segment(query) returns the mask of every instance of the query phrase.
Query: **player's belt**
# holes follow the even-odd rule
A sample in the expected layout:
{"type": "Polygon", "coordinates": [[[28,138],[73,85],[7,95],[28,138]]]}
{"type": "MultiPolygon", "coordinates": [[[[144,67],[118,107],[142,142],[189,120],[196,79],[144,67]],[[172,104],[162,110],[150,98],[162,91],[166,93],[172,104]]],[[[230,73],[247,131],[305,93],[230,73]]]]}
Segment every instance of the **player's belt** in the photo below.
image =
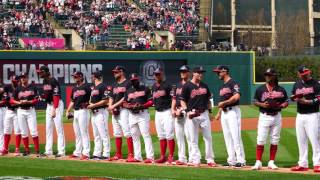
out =
{"type": "Polygon", "coordinates": [[[274,116],[278,114],[278,112],[262,112],[263,114],[271,116],[274,116]]]}
{"type": "Polygon", "coordinates": [[[169,108],[158,108],[160,109],[156,109],[156,111],[161,112],[171,109],[169,108]]]}
{"type": "Polygon", "coordinates": [[[96,113],[99,112],[99,111],[104,109],[104,107],[97,107],[99,108],[92,109],[92,113],[96,113]]]}
{"type": "Polygon", "coordinates": [[[224,112],[227,112],[233,109],[234,106],[229,106],[231,107],[226,107],[222,109],[224,112]]]}
{"type": "Polygon", "coordinates": [[[33,106],[25,106],[23,107],[18,107],[21,109],[27,110],[32,109],[35,107],[33,106]]]}
{"type": "Polygon", "coordinates": [[[130,109],[130,111],[134,114],[139,114],[139,113],[144,111],[145,109],[136,110],[130,109]]]}

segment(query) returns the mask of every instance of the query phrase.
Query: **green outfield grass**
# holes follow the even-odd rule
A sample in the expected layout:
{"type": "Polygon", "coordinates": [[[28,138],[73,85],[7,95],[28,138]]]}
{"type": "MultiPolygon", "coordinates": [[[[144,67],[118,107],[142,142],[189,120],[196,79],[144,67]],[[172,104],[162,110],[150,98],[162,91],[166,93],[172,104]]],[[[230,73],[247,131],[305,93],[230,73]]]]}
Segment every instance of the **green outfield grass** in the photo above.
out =
{"type": "MultiPolygon", "coordinates": [[[[242,118],[254,118],[258,117],[259,113],[259,111],[257,107],[252,105],[243,105],[241,106],[242,118]]],[[[282,116],[285,117],[292,117],[296,116],[296,105],[288,105],[290,106],[282,111],[282,116]]],[[[45,123],[45,110],[38,110],[37,113],[37,117],[38,123],[45,123]]],[[[154,118],[155,111],[154,108],[150,108],[149,110],[151,118],[151,119],[155,119],[154,118]]],[[[73,122],[68,120],[67,119],[64,115],[64,122],[66,123],[68,123],[73,122]]],[[[213,109],[213,114],[217,114],[216,113],[218,109],[216,108],[213,109]]],[[[111,116],[109,116],[109,121],[111,118],[111,116]]]]}
{"type": "MultiPolygon", "coordinates": [[[[91,162],[68,161],[22,158],[12,158],[2,157],[0,160],[0,175],[33,176],[41,177],[70,175],[75,176],[103,176],[127,178],[147,178],[184,179],[242,179],[318,179],[320,176],[314,176],[290,174],[284,174],[265,172],[242,171],[232,170],[203,169],[193,168],[165,167],[144,166],[130,165],[110,164],[91,162]]],[[[296,164],[298,157],[298,149],[296,141],[295,130],[293,129],[283,129],[281,135],[281,139],[278,152],[275,163],[281,167],[290,167],[296,164]]],[[[246,158],[248,165],[253,165],[255,161],[256,131],[243,131],[242,135],[245,148],[246,158]]],[[[222,132],[217,133],[212,133],[213,137],[213,143],[216,163],[223,164],[226,160],[227,156],[222,132]]],[[[153,136],[153,144],[156,158],[159,157],[159,142],[155,136],[153,136]]],[[[264,166],[267,164],[269,153],[269,146],[266,146],[263,158],[264,166]]],[[[74,148],[74,144],[67,144],[67,153],[71,154],[74,148]]],[[[201,138],[199,142],[202,155],[204,154],[204,144],[201,138]]],[[[114,142],[112,138],[112,155],[115,150],[114,142]]],[[[309,162],[311,162],[311,150],[309,150],[309,162]]],[[[122,153],[127,154],[126,147],[125,147],[122,153]]],[[[40,149],[44,149],[43,144],[40,149]]]]}

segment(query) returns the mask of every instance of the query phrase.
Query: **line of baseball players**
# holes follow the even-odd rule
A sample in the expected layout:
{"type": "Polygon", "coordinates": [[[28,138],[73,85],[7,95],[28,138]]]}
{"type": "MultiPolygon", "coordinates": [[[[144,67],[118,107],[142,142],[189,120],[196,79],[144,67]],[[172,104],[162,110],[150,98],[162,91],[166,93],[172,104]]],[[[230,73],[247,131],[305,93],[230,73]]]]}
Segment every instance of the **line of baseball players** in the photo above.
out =
{"type": "MultiPolygon", "coordinates": [[[[70,157],[85,160],[90,159],[90,142],[89,133],[90,113],[94,137],[94,149],[92,159],[113,161],[122,159],[122,136],[126,138],[128,150],[127,162],[142,162],[140,136],[142,135],[145,145],[146,157],[143,163],[163,163],[181,165],[200,166],[201,155],[198,144],[199,128],[201,130],[205,144],[205,157],[208,166],[215,167],[211,133],[211,116],[212,112],[211,95],[209,88],[202,80],[205,70],[201,66],[193,68],[191,72],[188,66],[184,65],[179,70],[181,81],[176,85],[172,86],[165,81],[165,76],[162,68],[156,69],[154,73],[155,82],[151,89],[141,84],[138,75],[133,72],[127,80],[125,67],[116,66],[112,71],[116,82],[111,86],[105,86],[102,81],[103,75],[101,71],[93,72],[92,77],[93,85],[85,84],[83,74],[79,71],[72,74],[76,83],[71,94],[71,102],[67,108],[66,115],[69,119],[73,118],[73,127],[75,135],[75,150],[70,157]],[[156,111],[155,116],[156,131],[160,142],[160,158],[155,160],[150,130],[150,115],[147,109],[154,105],[156,111]],[[110,157],[110,139],[108,131],[108,117],[110,112],[112,116],[112,122],[116,148],[115,156],[110,157]],[[174,160],[175,142],[178,146],[178,159],[174,160]],[[189,155],[187,159],[185,138],[186,139],[189,155]],[[167,147],[169,152],[166,157],[167,147]]],[[[16,136],[16,155],[20,155],[19,149],[21,138],[25,149],[23,156],[30,155],[29,142],[29,131],[33,139],[36,155],[44,157],[53,155],[53,128],[55,127],[58,137],[57,145],[58,151],[57,157],[65,157],[65,139],[62,120],[64,107],[61,97],[61,90],[58,81],[52,77],[47,66],[43,66],[37,71],[40,77],[44,79],[41,94],[37,89],[34,84],[30,84],[26,73],[22,73],[18,76],[11,75],[12,85],[0,88],[1,100],[0,107],[0,139],[1,155],[7,155],[12,128],[16,136]],[[46,117],[46,145],[44,154],[40,154],[35,107],[39,100],[47,102],[46,117]]],[[[311,77],[311,71],[304,66],[298,68],[299,80],[294,84],[291,99],[297,102],[297,109],[298,113],[296,123],[297,139],[299,147],[299,161],[297,166],[293,167],[291,171],[308,171],[308,138],[311,143],[313,151],[313,163],[315,172],[320,172],[319,114],[320,88],[319,83],[311,77]]],[[[270,159],[268,163],[268,169],[278,169],[274,162],[280,138],[281,124],[281,109],[286,108],[289,100],[286,92],[278,83],[277,73],[274,69],[270,68],[264,72],[266,82],[257,89],[254,98],[254,104],[259,107],[260,112],[258,124],[258,131],[256,153],[256,162],[252,169],[257,170],[262,168],[262,156],[268,135],[270,136],[270,159]]],[[[220,119],[228,155],[226,166],[240,168],[246,165],[244,150],[241,135],[241,114],[239,103],[241,94],[239,84],[230,77],[228,66],[220,65],[213,69],[223,83],[219,93],[218,112],[214,119],[220,119]]]]}

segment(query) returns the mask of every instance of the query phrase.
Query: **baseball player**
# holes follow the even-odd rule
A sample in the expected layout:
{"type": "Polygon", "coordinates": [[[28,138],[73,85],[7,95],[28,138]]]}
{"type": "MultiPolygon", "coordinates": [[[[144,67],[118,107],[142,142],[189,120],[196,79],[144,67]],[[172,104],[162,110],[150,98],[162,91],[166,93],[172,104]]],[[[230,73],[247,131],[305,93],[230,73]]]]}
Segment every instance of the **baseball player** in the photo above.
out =
{"type": "Polygon", "coordinates": [[[131,84],[132,84],[130,88],[126,91],[123,106],[129,110],[129,123],[134,145],[134,162],[138,162],[142,161],[140,138],[140,134],[143,137],[145,146],[146,154],[146,158],[143,163],[154,163],[154,154],[151,136],[150,135],[150,115],[148,111],[148,108],[153,105],[151,98],[151,94],[150,89],[144,86],[145,85],[140,85],[139,79],[137,74],[133,73],[130,77],[131,84]]]}
{"type": "Polygon", "coordinates": [[[314,169],[314,172],[320,172],[320,155],[319,128],[319,112],[320,90],[320,85],[318,81],[312,78],[311,74],[311,70],[304,66],[300,66],[298,69],[298,74],[300,79],[296,81],[293,87],[292,91],[292,95],[291,99],[297,102],[297,106],[296,129],[297,139],[299,150],[299,158],[298,165],[290,169],[293,171],[308,171],[308,138],[312,146],[313,157],[312,157],[314,169]]]}
{"type": "Polygon", "coordinates": [[[202,66],[194,67],[191,81],[185,83],[182,89],[181,101],[181,105],[183,110],[187,115],[187,124],[191,139],[191,151],[189,154],[191,157],[191,161],[187,163],[190,166],[195,166],[199,167],[200,163],[201,155],[198,144],[199,128],[201,128],[205,144],[205,158],[207,162],[208,166],[213,167],[217,165],[214,161],[214,155],[212,146],[211,125],[209,114],[211,111],[211,107],[212,107],[210,99],[211,98],[211,94],[207,85],[201,81],[205,72],[202,66]]]}
{"type": "Polygon", "coordinates": [[[154,72],[154,76],[156,81],[152,87],[152,92],[153,102],[156,110],[155,115],[155,121],[156,129],[160,143],[160,153],[161,155],[159,159],[155,160],[156,163],[163,163],[167,162],[169,164],[173,163],[175,145],[174,136],[174,119],[171,113],[171,108],[172,98],[170,93],[172,88],[164,79],[164,73],[162,68],[157,68],[154,72]],[[167,160],[166,153],[167,143],[169,148],[169,155],[167,160]]]}
{"type": "Polygon", "coordinates": [[[108,113],[105,108],[107,104],[107,98],[105,94],[106,88],[106,87],[102,82],[102,73],[101,71],[97,71],[92,74],[92,82],[94,83],[94,87],[92,89],[91,94],[90,103],[87,108],[91,110],[92,114],[91,121],[93,130],[94,140],[94,146],[93,159],[98,160],[102,159],[103,160],[109,160],[110,156],[110,139],[108,131],[108,113]]]}
{"type": "Polygon", "coordinates": [[[0,147],[3,147],[4,143],[4,118],[6,110],[5,105],[5,101],[3,100],[4,92],[4,87],[1,83],[0,86],[0,101],[1,99],[0,106],[0,147]]]}
{"type": "Polygon", "coordinates": [[[83,73],[79,71],[72,74],[72,75],[77,85],[72,89],[71,97],[71,101],[66,111],[67,118],[73,117],[69,110],[74,109],[73,122],[73,127],[75,135],[76,141],[76,147],[73,153],[69,158],[79,158],[82,160],[88,160],[89,158],[90,148],[89,127],[90,113],[87,107],[89,104],[91,90],[90,86],[84,83],[83,73]]]}
{"type": "Polygon", "coordinates": [[[270,68],[264,72],[266,83],[257,88],[254,98],[254,105],[258,106],[260,112],[259,116],[257,137],[256,156],[256,161],[255,165],[250,169],[255,170],[259,170],[262,168],[262,164],[261,160],[268,135],[270,136],[270,159],[268,163],[268,169],[278,169],[274,162],[280,138],[281,127],[282,121],[281,113],[281,109],[288,107],[288,99],[287,94],[284,88],[278,85],[277,73],[274,69],[270,68]]]}
{"type": "Polygon", "coordinates": [[[187,162],[185,144],[185,137],[186,137],[188,149],[189,154],[191,151],[191,147],[189,131],[188,131],[186,123],[186,115],[181,112],[182,110],[180,101],[182,90],[183,85],[187,82],[189,81],[189,74],[190,70],[188,66],[184,65],[179,69],[181,80],[176,86],[176,88],[173,87],[173,92],[172,105],[171,107],[173,116],[175,117],[175,132],[178,149],[178,160],[174,162],[177,165],[185,165],[187,162]]]}
{"type": "Polygon", "coordinates": [[[35,152],[38,157],[39,155],[39,142],[37,126],[37,122],[36,115],[35,106],[38,101],[38,91],[36,87],[32,84],[28,84],[28,74],[23,72],[19,77],[20,79],[20,83],[21,83],[16,89],[14,92],[14,99],[11,99],[11,104],[13,104],[18,105],[17,116],[18,121],[21,131],[22,139],[24,146],[25,152],[24,150],[23,156],[27,156],[30,155],[29,142],[29,131],[33,139],[35,152]]]}
{"type": "Polygon", "coordinates": [[[112,71],[116,82],[114,83],[111,95],[109,102],[108,110],[112,113],[112,117],[113,133],[115,137],[116,151],[115,155],[111,158],[111,160],[115,160],[122,159],[122,135],[127,138],[128,153],[127,162],[131,162],[134,161],[133,146],[133,142],[130,130],[128,116],[129,118],[129,110],[121,106],[124,100],[124,95],[130,86],[130,81],[126,79],[125,74],[125,68],[121,66],[116,66],[112,71]]]}
{"type": "Polygon", "coordinates": [[[221,123],[228,155],[227,164],[225,165],[229,167],[233,166],[237,168],[241,168],[241,167],[245,166],[245,157],[241,135],[241,111],[239,105],[240,97],[240,93],[239,84],[230,77],[229,72],[229,67],[224,65],[219,65],[212,71],[218,74],[219,79],[223,81],[223,84],[219,92],[220,97],[220,101],[218,104],[219,109],[216,118],[217,120],[221,118],[221,123]]]}
{"type": "Polygon", "coordinates": [[[10,99],[14,97],[13,96],[15,90],[19,84],[19,77],[14,75],[14,76],[9,77],[11,78],[11,84],[4,87],[4,99],[7,110],[6,111],[4,119],[4,144],[1,152],[0,155],[4,155],[8,154],[9,150],[9,146],[12,130],[13,129],[14,129],[15,139],[15,156],[19,156],[20,154],[19,147],[20,149],[21,137],[21,133],[18,122],[17,115],[17,110],[16,112],[17,107],[16,105],[10,104],[10,99]]]}
{"type": "Polygon", "coordinates": [[[61,91],[59,83],[54,77],[52,77],[47,66],[41,66],[37,72],[42,79],[43,77],[43,93],[40,97],[47,103],[46,112],[46,140],[45,153],[41,156],[52,156],[53,154],[52,145],[53,147],[53,129],[55,125],[57,136],[57,145],[58,153],[55,157],[61,157],[65,156],[65,139],[62,116],[63,118],[64,105],[61,99],[61,91]]]}

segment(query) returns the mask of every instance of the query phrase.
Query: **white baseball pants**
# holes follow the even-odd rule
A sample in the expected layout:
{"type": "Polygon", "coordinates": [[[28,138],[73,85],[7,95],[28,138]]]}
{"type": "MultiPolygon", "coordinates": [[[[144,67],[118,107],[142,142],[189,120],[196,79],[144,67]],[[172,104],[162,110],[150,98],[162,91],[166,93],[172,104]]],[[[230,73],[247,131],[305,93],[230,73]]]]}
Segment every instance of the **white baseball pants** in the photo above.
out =
{"type": "Polygon", "coordinates": [[[129,123],[129,110],[125,108],[121,108],[120,110],[120,114],[117,116],[112,115],[112,117],[113,133],[114,137],[122,137],[122,133],[125,138],[126,136],[126,138],[131,136],[130,128],[129,123]]]}
{"type": "Polygon", "coordinates": [[[148,111],[144,110],[137,114],[130,112],[129,113],[129,118],[130,128],[133,140],[134,150],[134,158],[141,161],[143,160],[141,155],[141,151],[140,134],[143,137],[145,146],[146,156],[149,159],[154,159],[154,153],[151,136],[150,133],[150,115],[148,111]]]}
{"type": "Polygon", "coordinates": [[[89,128],[90,114],[88,109],[80,109],[74,111],[74,117],[73,126],[75,134],[76,143],[76,147],[73,153],[73,155],[80,157],[82,155],[81,154],[89,157],[90,149],[90,145],[89,128]]]}
{"type": "Polygon", "coordinates": [[[171,109],[168,109],[164,111],[156,111],[155,114],[155,124],[157,133],[159,140],[167,139],[168,140],[172,140],[174,137],[174,119],[171,113],[171,109]]]}
{"type": "Polygon", "coordinates": [[[214,156],[212,144],[211,127],[211,123],[209,119],[209,115],[207,109],[205,112],[201,113],[201,115],[192,119],[187,118],[187,123],[188,129],[190,133],[191,143],[191,153],[189,153],[189,156],[191,156],[192,163],[196,163],[196,164],[200,163],[201,157],[201,153],[198,145],[199,129],[199,127],[202,131],[203,137],[203,139],[205,143],[205,158],[208,164],[214,162],[214,156]]]}
{"type": "Polygon", "coordinates": [[[3,147],[4,141],[4,119],[6,111],[6,108],[4,107],[0,107],[0,147],[3,147]]]}
{"type": "Polygon", "coordinates": [[[108,129],[108,112],[103,108],[100,109],[98,109],[98,112],[92,113],[91,121],[93,130],[94,140],[94,150],[93,155],[99,157],[101,157],[101,153],[103,157],[110,157],[110,139],[108,129]]]}
{"type": "Polygon", "coordinates": [[[320,153],[319,130],[319,113],[302,114],[298,113],[296,119],[296,129],[297,139],[299,150],[299,158],[298,165],[302,167],[308,167],[308,139],[310,140],[312,147],[313,157],[312,155],[313,165],[315,166],[319,166],[320,164],[320,153]]]}
{"type": "Polygon", "coordinates": [[[17,112],[9,109],[7,109],[5,114],[4,123],[4,134],[12,134],[12,130],[13,130],[15,135],[20,135],[21,133],[21,131],[19,125],[17,116],[17,112]]]}
{"type": "Polygon", "coordinates": [[[257,145],[265,145],[269,134],[270,136],[270,143],[273,145],[278,145],[280,140],[281,127],[282,123],[282,118],[281,113],[279,113],[275,115],[268,115],[260,112],[258,124],[257,141],[257,145]]]}
{"type": "Polygon", "coordinates": [[[54,125],[57,133],[57,144],[58,154],[61,155],[65,155],[65,137],[64,132],[63,121],[62,116],[63,118],[64,105],[62,99],[61,101],[60,99],[59,104],[55,111],[56,113],[55,119],[54,117],[53,119],[51,114],[54,107],[53,108],[53,104],[47,104],[46,113],[46,137],[45,154],[50,155],[54,154],[53,153],[52,147],[53,145],[53,133],[54,125]]]}
{"type": "Polygon", "coordinates": [[[189,133],[186,121],[186,118],[175,118],[175,130],[176,140],[178,148],[178,160],[181,162],[187,163],[186,151],[185,142],[185,138],[186,136],[188,151],[189,155],[189,159],[190,161],[191,144],[190,133],[189,133]]]}
{"type": "Polygon", "coordinates": [[[241,111],[239,107],[240,106],[234,106],[231,110],[225,111],[227,112],[222,111],[221,118],[221,123],[225,142],[227,150],[228,156],[227,161],[228,163],[233,165],[237,163],[245,163],[245,156],[242,139],[241,136],[241,111]]]}
{"type": "Polygon", "coordinates": [[[22,138],[25,138],[29,136],[29,130],[32,137],[37,137],[38,135],[37,125],[36,112],[34,108],[33,107],[29,109],[24,109],[18,108],[17,112],[17,116],[22,138]]]}

